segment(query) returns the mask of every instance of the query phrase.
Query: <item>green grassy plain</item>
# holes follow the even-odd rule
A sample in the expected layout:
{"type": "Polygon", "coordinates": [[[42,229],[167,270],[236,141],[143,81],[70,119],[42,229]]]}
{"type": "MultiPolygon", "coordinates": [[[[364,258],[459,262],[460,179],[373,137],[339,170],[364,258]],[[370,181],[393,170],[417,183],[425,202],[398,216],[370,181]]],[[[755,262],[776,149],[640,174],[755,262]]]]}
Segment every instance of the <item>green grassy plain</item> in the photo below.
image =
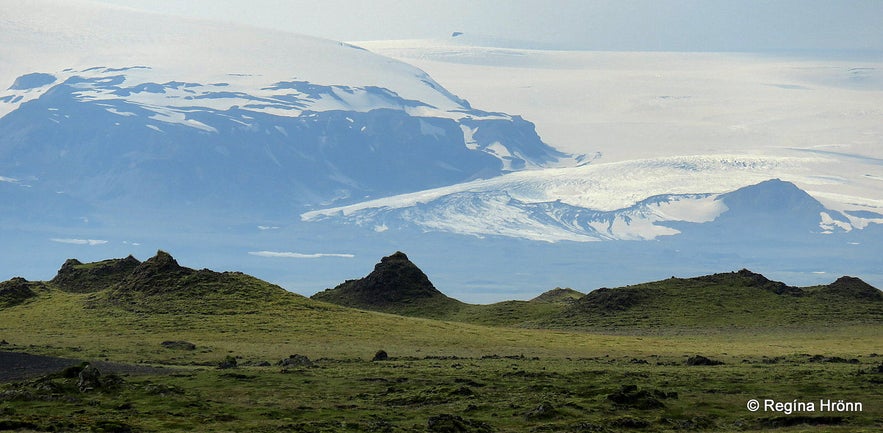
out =
{"type": "Polygon", "coordinates": [[[63,291],[50,282],[35,288],[36,296],[0,310],[0,350],[147,366],[161,366],[166,374],[121,373],[120,380],[104,377],[109,386],[82,393],[76,387],[76,378],[44,377],[0,385],[0,430],[45,431],[188,432],[406,432],[445,431],[544,432],[694,431],[871,432],[883,429],[883,362],[880,321],[868,316],[848,323],[811,321],[804,325],[702,328],[650,326],[607,331],[550,329],[478,325],[505,323],[523,304],[499,304],[489,316],[473,309],[470,323],[424,319],[351,309],[311,300],[239,273],[196,273],[181,274],[192,284],[164,290],[116,290],[63,291]],[[750,399],[811,402],[828,399],[862,403],[862,412],[750,412],[745,406],[750,399]],[[313,366],[280,367],[276,363],[294,353],[312,358],[313,366]],[[180,339],[195,344],[195,350],[168,349],[161,342],[180,339]],[[697,354],[724,363],[720,365],[686,365],[697,354]],[[237,368],[219,369],[218,364],[229,356],[237,359],[237,368]],[[390,360],[371,362],[376,350],[387,351],[390,360]]]}

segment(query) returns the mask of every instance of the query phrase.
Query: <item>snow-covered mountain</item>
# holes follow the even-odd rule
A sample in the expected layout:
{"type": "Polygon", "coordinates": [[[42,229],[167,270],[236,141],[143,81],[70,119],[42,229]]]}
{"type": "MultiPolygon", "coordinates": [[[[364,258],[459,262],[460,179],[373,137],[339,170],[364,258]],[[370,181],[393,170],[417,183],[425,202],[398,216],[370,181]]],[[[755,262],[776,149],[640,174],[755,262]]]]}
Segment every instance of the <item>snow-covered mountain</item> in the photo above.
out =
{"type": "Polygon", "coordinates": [[[713,56],[634,53],[570,53],[520,49],[518,44],[476,47],[462,34],[454,42],[417,46],[377,43],[366,46],[404,59],[397,60],[348,44],[282,32],[158,15],[77,0],[29,0],[18,8],[0,8],[0,233],[0,279],[21,275],[38,280],[69,256],[90,260],[135,254],[145,258],[160,248],[208,267],[243,270],[305,294],[333,286],[395,249],[423,259],[434,282],[459,298],[472,301],[529,298],[550,287],[567,285],[585,289],[664,277],[679,270],[706,273],[745,267],[785,280],[776,270],[786,269],[804,277],[819,272],[854,273],[875,282],[883,216],[880,183],[878,86],[824,88],[824,93],[807,91],[829,73],[777,67],[713,56]],[[411,61],[440,71],[443,81],[414,66],[411,61]],[[818,100],[833,104],[819,113],[818,100]]]}
{"type": "Polygon", "coordinates": [[[681,233],[675,226],[684,228],[684,223],[731,222],[742,227],[741,231],[780,233],[783,226],[809,234],[843,232],[872,223],[883,223],[883,215],[872,213],[851,214],[829,209],[790,182],[763,179],[785,166],[801,162],[790,159],[756,159],[727,155],[672,158],[661,160],[592,165],[539,172],[515,173],[493,179],[365,202],[353,205],[307,212],[301,216],[304,221],[332,221],[384,231],[412,226],[424,230],[479,236],[503,236],[550,242],[566,240],[580,242],[607,240],[648,240],[681,233]],[[642,188],[630,188],[628,176],[641,176],[630,181],[638,183],[653,178],[653,183],[642,188]],[[636,190],[650,196],[635,195],[636,190]]]}
{"type": "MultiPolygon", "coordinates": [[[[34,187],[33,191],[53,191],[87,203],[124,207],[181,204],[217,207],[237,206],[290,212],[297,206],[346,202],[432,188],[558,162],[567,156],[542,143],[532,124],[518,116],[480,111],[446,90],[421,70],[349,45],[290,34],[275,34],[276,39],[260,41],[275,47],[270,65],[265,64],[267,45],[248,53],[255,30],[214,28],[210,24],[185,22],[173,27],[164,17],[158,24],[161,40],[183,40],[183,47],[156,52],[155,47],[141,56],[125,53],[133,64],[122,63],[115,55],[131,39],[135,48],[157,43],[144,34],[120,29],[121,42],[90,33],[76,34],[92,45],[81,49],[95,56],[53,69],[26,70],[21,63],[9,66],[22,71],[0,95],[0,172],[9,183],[34,187]],[[200,30],[206,33],[219,30],[223,52],[210,52],[219,41],[189,40],[188,36],[200,30]],[[211,57],[211,72],[194,73],[191,69],[205,57],[211,57]],[[179,66],[181,51],[200,55],[179,66]],[[248,64],[236,54],[248,55],[248,64]]],[[[19,44],[57,50],[72,38],[70,24],[55,22],[29,8],[4,12],[1,31],[19,44]],[[49,34],[63,42],[54,48],[49,34]]],[[[87,30],[140,20],[134,12],[104,8],[83,26],[87,30]]],[[[72,7],[64,3],[42,0],[43,14],[72,7]]]]}

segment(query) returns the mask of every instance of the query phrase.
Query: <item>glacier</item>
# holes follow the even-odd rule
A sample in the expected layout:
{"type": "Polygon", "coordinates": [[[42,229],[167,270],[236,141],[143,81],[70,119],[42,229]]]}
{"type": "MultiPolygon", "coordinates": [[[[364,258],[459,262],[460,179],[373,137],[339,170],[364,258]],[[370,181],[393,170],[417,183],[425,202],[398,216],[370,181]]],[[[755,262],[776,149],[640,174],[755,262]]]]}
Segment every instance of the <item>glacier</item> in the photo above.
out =
{"type": "Polygon", "coordinates": [[[392,250],[407,251],[445,293],[470,302],[528,299],[556,285],[588,290],[643,281],[748,268],[780,280],[806,285],[850,273],[881,286],[879,259],[883,236],[880,158],[879,62],[809,61],[731,53],[594,53],[526,49],[513,40],[504,47],[470,45],[468,36],[454,43],[329,41],[285,32],[144,13],[75,0],[30,0],[25,6],[0,10],[0,188],[0,274],[45,280],[66,257],[95,260],[132,254],[147,258],[160,248],[201,266],[245,271],[306,295],[359,275],[392,250]]]}

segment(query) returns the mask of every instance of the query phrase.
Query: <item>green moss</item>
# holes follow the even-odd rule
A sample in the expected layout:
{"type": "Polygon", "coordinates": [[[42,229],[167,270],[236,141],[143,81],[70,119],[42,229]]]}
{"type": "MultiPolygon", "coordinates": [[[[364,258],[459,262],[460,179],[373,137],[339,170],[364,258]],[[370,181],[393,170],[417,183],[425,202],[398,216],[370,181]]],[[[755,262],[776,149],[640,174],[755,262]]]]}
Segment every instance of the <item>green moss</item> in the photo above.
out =
{"type": "Polygon", "coordinates": [[[880,397],[879,316],[848,300],[867,292],[853,280],[847,287],[792,289],[735,273],[708,279],[675,279],[590,294],[574,303],[510,301],[489,306],[464,306],[449,318],[506,327],[424,319],[351,309],[305,298],[243,274],[193,270],[178,266],[169,256],[160,258],[104,290],[81,294],[45,284],[27,301],[0,309],[0,335],[12,350],[91,361],[106,360],[128,365],[115,387],[80,393],[72,373],[0,385],[0,427],[41,431],[283,431],[426,432],[432,425],[479,431],[527,432],[532,431],[763,431],[781,426],[788,432],[813,431],[853,432],[878,431],[883,408],[880,397]],[[750,413],[744,406],[752,398],[786,401],[831,398],[863,402],[865,411],[845,414],[808,414],[750,413]],[[313,365],[281,369],[276,362],[293,354],[308,355],[313,365]],[[550,319],[565,320],[563,329],[529,329],[512,327],[550,319]],[[192,341],[196,350],[169,350],[161,344],[166,341],[192,341]],[[584,302],[607,306],[594,312],[601,318],[585,318],[584,302]],[[699,354],[724,364],[687,366],[699,354]],[[369,362],[379,348],[390,355],[384,362],[369,362]],[[216,368],[224,360],[235,360],[236,370],[216,368]],[[849,320],[831,320],[834,314],[845,314],[849,320]],[[147,365],[163,367],[158,370],[139,370],[147,365]]]}

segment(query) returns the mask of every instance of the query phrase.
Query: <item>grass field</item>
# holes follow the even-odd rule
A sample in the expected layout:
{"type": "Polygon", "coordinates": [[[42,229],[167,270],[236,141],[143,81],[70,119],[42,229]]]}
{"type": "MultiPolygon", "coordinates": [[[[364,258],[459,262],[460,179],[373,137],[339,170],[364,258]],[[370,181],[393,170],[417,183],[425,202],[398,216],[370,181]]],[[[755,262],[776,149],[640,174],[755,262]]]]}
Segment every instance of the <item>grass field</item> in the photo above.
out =
{"type": "MultiPolygon", "coordinates": [[[[164,292],[99,290],[63,291],[50,282],[33,287],[36,295],[0,310],[0,350],[147,366],[161,366],[167,374],[104,374],[102,386],[81,393],[75,374],[36,377],[23,381],[0,384],[0,430],[49,431],[165,432],[170,431],[252,432],[300,431],[309,432],[468,432],[769,431],[873,432],[883,428],[883,352],[879,322],[867,317],[853,324],[816,321],[803,325],[726,328],[642,327],[605,332],[516,328],[414,318],[345,308],[304,298],[238,273],[209,274],[201,271],[183,276],[193,284],[164,292]],[[838,411],[820,407],[826,399],[861,404],[861,411],[838,411]],[[295,354],[309,357],[313,365],[279,366],[278,362],[295,354]],[[163,347],[165,341],[189,341],[193,350],[163,347]],[[753,413],[745,407],[751,398],[761,401],[761,409],[753,413]],[[238,289],[220,290],[210,282],[225,281],[238,289]],[[381,348],[390,356],[386,361],[371,361],[381,348]],[[764,409],[765,400],[780,403],[780,411],[764,409]],[[719,365],[687,365],[701,360],[699,354],[719,365]],[[217,368],[224,361],[235,360],[235,368],[217,368]],[[785,403],[803,406],[786,411],[785,403]]],[[[472,309],[472,322],[501,323],[521,306],[501,304],[487,317],[472,309]]]]}

